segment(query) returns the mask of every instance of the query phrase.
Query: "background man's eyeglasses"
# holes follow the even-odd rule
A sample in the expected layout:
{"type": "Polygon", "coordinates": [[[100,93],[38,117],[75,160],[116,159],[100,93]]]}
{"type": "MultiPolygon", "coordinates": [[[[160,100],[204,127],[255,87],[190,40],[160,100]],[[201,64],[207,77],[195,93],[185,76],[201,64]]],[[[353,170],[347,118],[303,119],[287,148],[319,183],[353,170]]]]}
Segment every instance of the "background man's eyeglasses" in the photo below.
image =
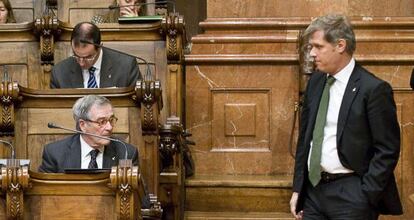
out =
{"type": "Polygon", "coordinates": [[[118,120],[118,118],[114,116],[112,116],[108,118],[102,118],[95,121],[93,120],[88,119],[84,119],[84,120],[90,122],[95,123],[100,127],[104,127],[108,122],[112,125],[110,126],[114,126],[118,120]]]}
{"type": "Polygon", "coordinates": [[[80,57],[76,55],[72,55],[73,58],[78,62],[82,61],[87,62],[93,62],[98,53],[94,54],[93,56],[85,57],[80,57]]]}

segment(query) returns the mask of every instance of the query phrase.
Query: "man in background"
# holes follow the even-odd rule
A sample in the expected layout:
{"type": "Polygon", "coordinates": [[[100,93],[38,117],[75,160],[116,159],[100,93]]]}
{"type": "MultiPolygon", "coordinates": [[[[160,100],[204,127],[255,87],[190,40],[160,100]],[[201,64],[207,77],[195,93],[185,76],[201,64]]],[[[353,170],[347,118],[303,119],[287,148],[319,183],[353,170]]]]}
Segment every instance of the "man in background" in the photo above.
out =
{"type": "Polygon", "coordinates": [[[103,47],[101,47],[101,34],[99,29],[96,25],[89,22],[83,22],[76,25],[73,30],[71,38],[71,46],[73,55],[55,65],[52,70],[50,85],[51,88],[94,88],[117,87],[124,87],[135,86],[137,80],[142,78],[135,58],[103,47]]]}
{"type": "MultiPolygon", "coordinates": [[[[127,149],[128,159],[132,159],[134,165],[138,165],[138,150],[133,146],[125,143],[126,147],[121,143],[85,134],[74,134],[62,140],[46,145],[43,152],[42,163],[39,168],[39,172],[62,173],[67,169],[95,169],[110,168],[118,165],[119,159],[124,159],[125,151],[127,149]]],[[[73,117],[75,121],[77,130],[83,132],[105,137],[111,138],[112,133],[118,119],[114,114],[112,105],[108,99],[102,96],[88,95],[77,100],[73,107],[73,117]]]]}
{"type": "Polygon", "coordinates": [[[400,133],[392,87],[386,82],[378,78],[355,62],[353,56],[356,46],[355,36],[351,25],[346,17],[338,15],[328,15],[315,19],[305,31],[304,36],[310,47],[310,55],[314,60],[317,70],[312,75],[308,83],[304,99],[296,156],[293,185],[293,192],[290,203],[291,212],[296,219],[315,220],[335,219],[348,220],[363,220],[378,219],[379,214],[402,214],[402,208],[393,172],[399,158],[400,146],[400,133]]]}
{"type": "MultiPolygon", "coordinates": [[[[74,134],[64,139],[49,144],[44,147],[42,158],[42,162],[39,168],[39,172],[52,173],[63,173],[67,169],[108,169],[118,165],[120,159],[125,159],[125,149],[127,152],[128,159],[131,159],[134,166],[137,166],[139,162],[139,156],[137,148],[127,143],[123,143],[85,134],[74,134]]],[[[73,107],[73,117],[76,123],[76,129],[82,132],[104,137],[111,138],[114,127],[118,119],[114,114],[112,105],[108,99],[102,96],[88,95],[77,100],[73,107]]],[[[149,195],[143,196],[142,207],[146,208],[150,207],[149,195]]]]}
{"type": "Polygon", "coordinates": [[[106,23],[118,23],[118,18],[123,17],[137,17],[141,15],[142,13],[142,8],[144,8],[140,4],[144,3],[143,0],[114,0],[111,6],[110,5],[110,10],[108,13],[100,15],[96,15],[92,17],[91,22],[95,24],[106,23]]]}

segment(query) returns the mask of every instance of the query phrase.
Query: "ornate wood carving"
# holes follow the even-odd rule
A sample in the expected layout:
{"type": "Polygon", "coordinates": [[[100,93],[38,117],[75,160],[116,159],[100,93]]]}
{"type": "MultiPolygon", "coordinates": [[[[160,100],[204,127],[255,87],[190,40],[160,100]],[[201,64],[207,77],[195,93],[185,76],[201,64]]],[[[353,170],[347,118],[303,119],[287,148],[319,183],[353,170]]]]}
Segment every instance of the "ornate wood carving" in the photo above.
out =
{"type": "Polygon", "coordinates": [[[170,13],[169,15],[164,17],[162,21],[161,28],[161,33],[165,35],[166,39],[166,51],[168,66],[167,82],[169,82],[167,94],[166,96],[169,101],[169,106],[167,108],[170,113],[170,115],[174,115],[180,118],[185,118],[184,113],[184,107],[183,98],[184,94],[183,89],[184,81],[183,70],[184,56],[183,56],[186,43],[185,25],[183,17],[176,13],[170,13]]]}
{"type": "Polygon", "coordinates": [[[184,182],[185,176],[183,160],[184,158],[184,153],[189,153],[186,144],[190,143],[185,139],[185,133],[178,117],[171,117],[167,119],[167,123],[160,127],[159,133],[160,135],[160,142],[159,146],[160,156],[162,166],[160,170],[160,198],[163,209],[167,216],[174,216],[174,219],[183,219],[184,213],[184,205],[185,195],[184,182]]]}
{"type": "Polygon", "coordinates": [[[181,133],[182,134],[183,130],[180,124],[164,124],[160,129],[160,143],[159,148],[162,161],[162,168],[161,172],[167,171],[173,171],[175,167],[182,167],[176,162],[180,162],[175,159],[177,153],[181,153],[180,138],[181,133]]]}
{"type": "MultiPolygon", "coordinates": [[[[43,70],[43,78],[42,82],[44,83],[43,87],[47,88],[51,73],[52,66],[54,65],[54,45],[55,37],[60,36],[61,31],[58,27],[58,21],[56,16],[45,15],[41,18],[37,18],[35,22],[35,32],[40,39],[40,51],[41,63],[43,70]]],[[[49,3],[51,8],[54,4],[53,1],[48,1],[48,5],[49,3]]]]}
{"type": "Polygon", "coordinates": [[[185,44],[183,36],[185,36],[185,31],[184,27],[185,27],[183,16],[181,16],[176,13],[172,13],[169,15],[164,17],[161,25],[162,29],[162,33],[166,35],[166,40],[167,58],[169,63],[173,63],[182,62],[183,50],[183,45],[185,44]]]}
{"type": "Polygon", "coordinates": [[[4,81],[0,83],[0,99],[1,109],[0,132],[0,136],[13,136],[14,134],[15,115],[14,114],[14,105],[18,98],[19,90],[17,82],[11,82],[7,80],[4,81]]]}
{"type": "Polygon", "coordinates": [[[35,22],[35,32],[40,38],[41,65],[53,64],[54,62],[54,38],[60,34],[60,29],[58,29],[58,22],[57,18],[49,15],[45,15],[41,18],[37,18],[35,22]]]}
{"type": "Polygon", "coordinates": [[[7,219],[23,219],[24,209],[23,194],[25,189],[29,186],[29,182],[28,167],[26,166],[18,166],[20,160],[11,159],[6,162],[8,162],[7,166],[3,166],[1,169],[1,189],[6,195],[6,206],[7,204],[6,211],[7,219]]]}
{"type": "Polygon", "coordinates": [[[144,194],[141,178],[138,167],[124,166],[119,166],[117,167],[113,167],[110,176],[111,184],[111,188],[116,191],[116,204],[118,215],[118,219],[142,219],[141,212],[137,209],[141,207],[141,201],[140,199],[144,194]]]}
{"type": "Polygon", "coordinates": [[[163,105],[162,100],[162,94],[161,85],[160,81],[146,81],[138,80],[136,86],[136,97],[137,101],[141,103],[141,111],[142,129],[143,135],[157,134],[158,118],[158,112],[162,109],[163,105]]]}

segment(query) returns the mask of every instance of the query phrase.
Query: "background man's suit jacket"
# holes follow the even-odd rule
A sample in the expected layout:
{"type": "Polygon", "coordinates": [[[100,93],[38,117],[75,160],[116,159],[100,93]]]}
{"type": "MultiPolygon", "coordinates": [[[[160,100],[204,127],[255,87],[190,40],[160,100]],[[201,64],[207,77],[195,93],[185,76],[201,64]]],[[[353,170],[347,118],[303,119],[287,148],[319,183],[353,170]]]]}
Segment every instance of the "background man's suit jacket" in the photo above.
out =
{"type": "MultiPolygon", "coordinates": [[[[402,214],[402,208],[393,172],[398,161],[400,149],[400,131],[396,113],[396,107],[393,97],[393,92],[390,85],[356,64],[346,88],[340,109],[337,128],[337,148],[340,161],[347,168],[355,171],[357,175],[361,177],[363,193],[367,196],[371,204],[382,214],[402,214]]],[[[305,96],[301,119],[301,127],[299,133],[295,165],[295,172],[293,184],[293,192],[299,192],[299,197],[297,211],[302,210],[303,206],[303,191],[307,180],[308,170],[307,162],[309,154],[312,135],[321,96],[326,79],[326,73],[314,73],[309,80],[305,96]]]]}
{"type": "MultiPolygon", "coordinates": [[[[125,55],[102,47],[103,53],[100,75],[100,88],[111,87],[124,87],[135,86],[137,80],[142,78],[136,59],[134,57],[125,55]]],[[[82,70],[80,66],[73,57],[69,57],[54,66],[52,70],[50,85],[50,88],[84,88],[82,70]]]]}
{"type": "MultiPolygon", "coordinates": [[[[63,139],[49,144],[44,147],[42,159],[42,163],[39,168],[39,172],[56,173],[63,173],[65,169],[77,169],[81,168],[81,152],[80,135],[76,134],[63,139]]],[[[109,145],[105,147],[103,158],[103,168],[110,168],[114,166],[118,165],[119,159],[124,159],[125,152],[124,147],[121,143],[111,141],[109,145]]],[[[128,151],[128,159],[132,159],[134,165],[138,165],[138,152],[135,147],[126,143],[128,151]]]]}

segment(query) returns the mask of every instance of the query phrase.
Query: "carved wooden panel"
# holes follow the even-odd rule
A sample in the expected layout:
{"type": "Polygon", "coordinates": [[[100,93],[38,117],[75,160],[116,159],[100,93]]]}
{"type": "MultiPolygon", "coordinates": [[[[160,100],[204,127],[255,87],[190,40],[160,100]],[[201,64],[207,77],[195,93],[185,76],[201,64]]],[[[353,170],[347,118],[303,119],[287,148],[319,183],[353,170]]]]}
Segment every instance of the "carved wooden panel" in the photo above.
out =
{"type": "Polygon", "coordinates": [[[34,20],[35,16],[35,1],[31,0],[11,0],[10,2],[13,9],[13,12],[17,23],[27,22],[31,22],[34,20]]]}
{"type": "Polygon", "coordinates": [[[116,219],[115,207],[108,204],[115,204],[115,198],[111,195],[103,196],[105,195],[95,196],[63,196],[43,195],[41,196],[31,196],[26,200],[27,212],[31,219],[77,219],[81,220],[96,219],[116,219]],[[80,204],[82,204],[97,208],[80,208],[80,204]],[[100,209],[96,207],[107,207],[100,209]],[[65,213],[61,211],[65,209],[65,213]]]}
{"type": "Polygon", "coordinates": [[[94,15],[103,14],[109,11],[108,6],[114,1],[110,0],[86,0],[88,1],[82,0],[78,1],[72,0],[58,0],[58,12],[59,10],[58,18],[59,20],[67,23],[76,24],[82,21],[91,21],[91,19],[94,15]]]}
{"type": "Polygon", "coordinates": [[[31,69],[31,65],[35,64],[35,61],[31,59],[33,50],[37,45],[33,43],[0,43],[0,54],[2,55],[2,59],[0,61],[0,79],[3,80],[4,66],[5,65],[9,76],[9,80],[16,81],[20,84],[24,86],[28,86],[30,77],[28,73],[31,69]]]}
{"type": "Polygon", "coordinates": [[[3,65],[6,65],[8,72],[10,80],[17,81],[21,85],[26,87],[39,88],[41,84],[40,57],[38,52],[39,44],[36,42],[25,41],[28,40],[32,40],[25,37],[26,33],[22,31],[22,32],[13,33],[12,30],[9,29],[3,33],[0,33],[0,54],[2,58],[0,61],[0,78],[3,79],[3,75],[4,71],[3,65]],[[10,43],[6,42],[8,38],[12,38],[15,37],[21,42],[16,42],[10,43]],[[3,35],[6,38],[1,39],[3,35]],[[20,40],[19,37],[23,37],[20,40]]]}

